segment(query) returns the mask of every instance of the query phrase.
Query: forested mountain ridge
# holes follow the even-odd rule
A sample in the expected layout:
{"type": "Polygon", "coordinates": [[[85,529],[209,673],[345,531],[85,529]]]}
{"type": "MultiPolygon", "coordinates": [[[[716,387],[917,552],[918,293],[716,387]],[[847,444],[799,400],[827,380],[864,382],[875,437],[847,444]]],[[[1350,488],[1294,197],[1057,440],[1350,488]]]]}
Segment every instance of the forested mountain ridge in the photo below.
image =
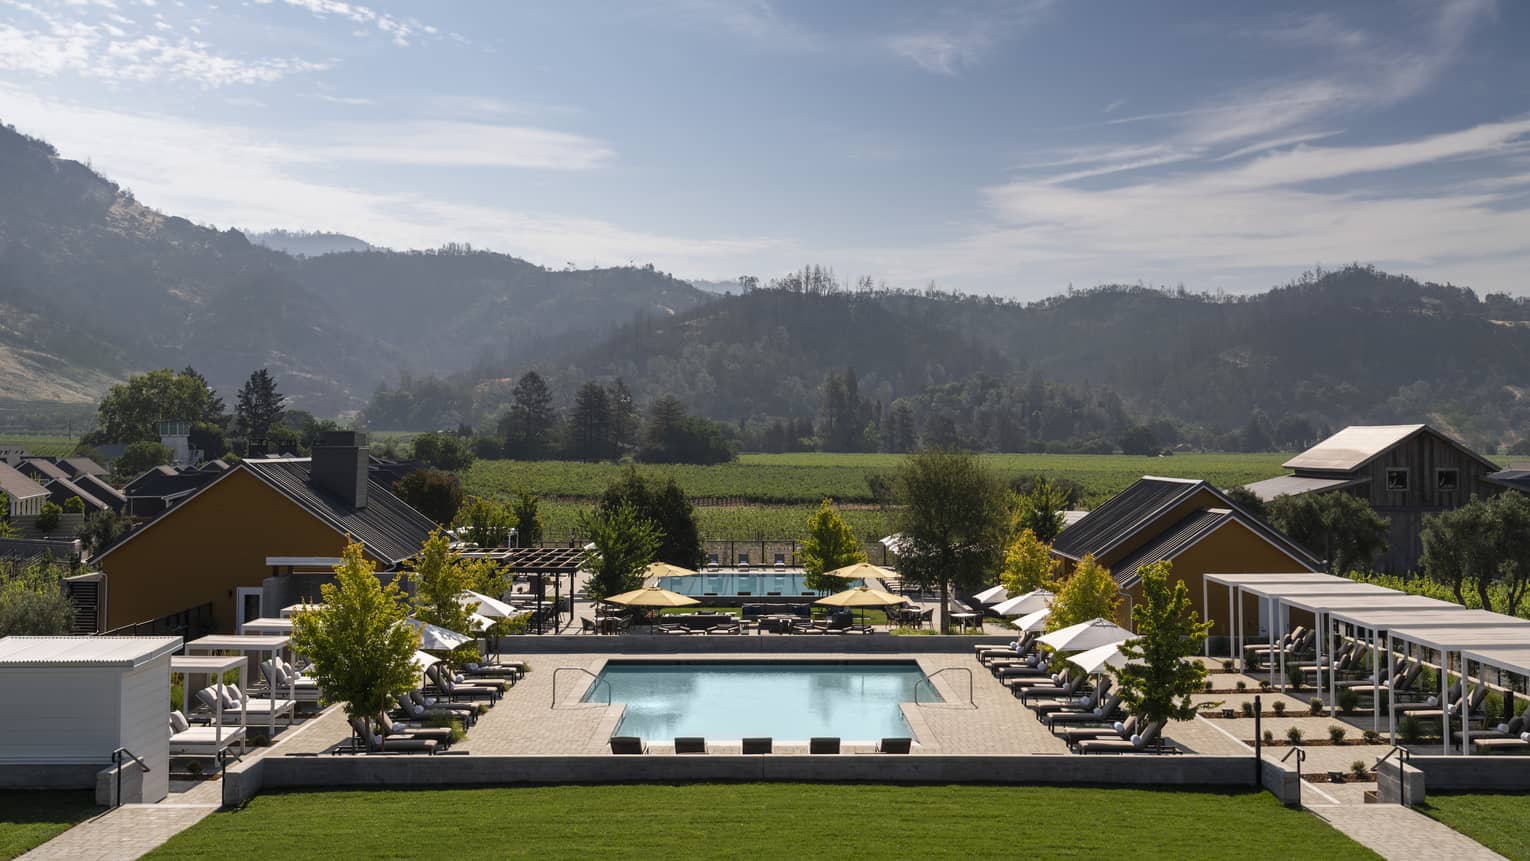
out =
{"type": "Polygon", "coordinates": [[[430,252],[356,251],[299,258],[251,242],[239,231],[213,229],[153,210],[84,164],[61,157],[51,145],[0,125],[0,400],[69,402],[94,401],[112,381],[148,368],[196,366],[226,395],[254,368],[269,367],[297,406],[324,414],[361,406],[380,382],[405,372],[457,372],[479,361],[514,363],[530,360],[566,341],[596,339],[638,314],[674,314],[706,300],[708,294],[646,267],[554,272],[513,257],[455,246],[430,252]]]}

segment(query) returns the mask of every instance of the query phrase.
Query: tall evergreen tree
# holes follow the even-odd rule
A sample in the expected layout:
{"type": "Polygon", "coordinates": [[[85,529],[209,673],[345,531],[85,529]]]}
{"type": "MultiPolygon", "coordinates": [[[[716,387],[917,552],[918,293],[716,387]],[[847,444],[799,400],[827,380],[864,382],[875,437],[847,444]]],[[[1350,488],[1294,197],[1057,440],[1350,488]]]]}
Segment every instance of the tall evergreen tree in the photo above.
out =
{"type": "Polygon", "coordinates": [[[205,393],[205,406],[201,415],[193,418],[194,422],[202,422],[222,428],[226,428],[230,419],[223,400],[210,385],[205,377],[193,367],[189,365],[181,372],[180,376],[200,386],[205,393]]]}
{"type": "Polygon", "coordinates": [[[569,418],[569,454],[574,459],[588,461],[599,461],[613,457],[612,444],[612,408],[607,390],[597,382],[586,382],[578,391],[569,418]]]}
{"type": "Polygon", "coordinates": [[[557,420],[552,394],[544,379],[534,371],[527,371],[517,382],[512,392],[512,405],[500,425],[505,438],[505,454],[512,459],[535,460],[545,457],[549,453],[551,436],[557,420]]]}
{"type": "Polygon", "coordinates": [[[272,428],[280,423],[284,415],[286,399],[278,390],[274,379],[266,368],[252,373],[241,387],[237,397],[235,415],[237,425],[241,433],[249,440],[267,440],[272,428]]]}
{"type": "Polygon", "coordinates": [[[609,387],[608,398],[611,416],[610,429],[610,448],[613,457],[618,458],[637,447],[638,440],[639,418],[632,394],[622,379],[618,378],[609,387]]]}

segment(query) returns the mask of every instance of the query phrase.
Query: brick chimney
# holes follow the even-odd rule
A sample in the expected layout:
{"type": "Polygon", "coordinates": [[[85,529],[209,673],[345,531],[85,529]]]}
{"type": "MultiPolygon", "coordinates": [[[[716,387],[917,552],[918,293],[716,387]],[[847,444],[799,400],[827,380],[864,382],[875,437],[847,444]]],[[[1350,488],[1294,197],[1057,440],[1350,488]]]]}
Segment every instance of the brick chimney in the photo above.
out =
{"type": "Polygon", "coordinates": [[[368,448],[365,433],[351,430],[323,431],[313,447],[310,468],[310,483],[320,489],[336,496],[357,509],[365,508],[367,503],[368,467],[368,448]]]}

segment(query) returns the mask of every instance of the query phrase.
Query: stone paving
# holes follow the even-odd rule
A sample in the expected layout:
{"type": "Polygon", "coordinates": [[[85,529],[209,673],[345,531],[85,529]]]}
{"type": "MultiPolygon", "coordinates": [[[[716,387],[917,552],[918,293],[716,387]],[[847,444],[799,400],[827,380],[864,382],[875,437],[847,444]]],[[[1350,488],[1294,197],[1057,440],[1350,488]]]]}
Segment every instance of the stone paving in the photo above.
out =
{"type": "Polygon", "coordinates": [[[1383,804],[1309,804],[1308,808],[1341,832],[1387,859],[1449,858],[1455,861],[1476,861],[1480,859],[1499,859],[1503,857],[1458,832],[1416,811],[1399,805],[1383,804]]]}

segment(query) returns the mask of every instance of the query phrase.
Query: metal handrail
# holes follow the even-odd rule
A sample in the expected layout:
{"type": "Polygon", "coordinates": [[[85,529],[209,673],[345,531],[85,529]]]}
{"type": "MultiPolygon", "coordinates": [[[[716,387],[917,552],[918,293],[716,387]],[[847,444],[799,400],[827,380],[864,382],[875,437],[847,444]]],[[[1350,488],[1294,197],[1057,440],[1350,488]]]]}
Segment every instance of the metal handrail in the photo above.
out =
{"type": "Polygon", "coordinates": [[[557,683],[558,673],[566,670],[579,671],[596,680],[592,688],[597,688],[602,684],[606,685],[607,695],[605,705],[612,705],[612,695],[609,681],[582,667],[572,666],[557,667],[553,672],[552,697],[550,708],[557,708],[558,703],[557,692],[557,683]]]}
{"type": "Polygon", "coordinates": [[[1380,766],[1394,755],[1398,755],[1399,771],[1399,801],[1405,808],[1407,804],[1407,779],[1402,767],[1411,759],[1411,751],[1401,745],[1393,744],[1392,749],[1386,754],[1379,758],[1370,771],[1379,775],[1380,766]]]}
{"type": "Polygon", "coordinates": [[[946,671],[961,671],[966,673],[968,682],[968,705],[975,708],[973,675],[970,668],[962,666],[943,667],[917,681],[914,687],[914,701],[916,705],[924,704],[919,700],[920,684],[928,684],[932,693],[938,694],[934,687],[933,679],[946,671]]]}
{"type": "Polygon", "coordinates": [[[151,771],[150,767],[128,749],[124,747],[119,747],[112,752],[111,757],[116,771],[115,776],[116,784],[113,804],[114,808],[121,805],[121,787],[123,764],[122,758],[125,755],[133,760],[144,774],[151,771]]]}

